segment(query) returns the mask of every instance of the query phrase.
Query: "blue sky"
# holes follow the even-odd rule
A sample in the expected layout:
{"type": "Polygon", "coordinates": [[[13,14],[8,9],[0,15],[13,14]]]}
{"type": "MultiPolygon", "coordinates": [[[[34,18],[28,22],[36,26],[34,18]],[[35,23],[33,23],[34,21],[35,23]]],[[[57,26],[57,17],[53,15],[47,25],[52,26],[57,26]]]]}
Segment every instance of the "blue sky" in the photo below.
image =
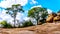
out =
{"type": "Polygon", "coordinates": [[[28,4],[23,7],[27,9],[25,10],[29,10],[31,7],[37,5],[35,6],[40,5],[43,7],[45,7],[52,10],[53,11],[58,11],[60,8],[60,0],[34,0],[39,3],[35,4],[30,4],[29,2],[31,2],[31,0],[28,0],[30,1],[27,3],[28,4]]]}
{"type": "Polygon", "coordinates": [[[60,9],[60,0],[37,0],[38,2],[38,4],[42,5],[42,6],[50,9],[54,11],[56,11],[60,9]]]}
{"type": "MultiPolygon", "coordinates": [[[[60,0],[16,0],[16,3],[15,0],[0,0],[0,13],[2,11],[3,14],[5,13],[3,11],[5,11],[4,8],[6,8],[6,7],[10,7],[11,5],[17,3],[17,4],[19,3],[20,4],[22,5],[24,10],[25,10],[24,16],[23,17],[26,17],[27,16],[27,13],[29,9],[31,9],[31,7],[34,7],[34,6],[41,6],[47,8],[47,9],[51,9],[49,11],[57,12],[60,9],[60,0]]],[[[5,16],[5,15],[4,15],[5,16]]],[[[22,18],[22,17],[21,17],[22,18]]],[[[0,18],[1,19],[1,18],[0,18]]]]}
{"type": "MultiPolygon", "coordinates": [[[[34,1],[38,2],[34,4],[33,2],[32,4],[29,2],[32,2],[32,0],[28,0],[27,4],[24,6],[23,7],[25,11],[30,9],[32,7],[36,5],[37,6],[38,5],[42,5],[40,6],[45,7],[52,10],[53,11],[58,11],[60,8],[60,0],[34,0],[34,1]]],[[[1,3],[3,0],[0,0],[1,3]]]]}

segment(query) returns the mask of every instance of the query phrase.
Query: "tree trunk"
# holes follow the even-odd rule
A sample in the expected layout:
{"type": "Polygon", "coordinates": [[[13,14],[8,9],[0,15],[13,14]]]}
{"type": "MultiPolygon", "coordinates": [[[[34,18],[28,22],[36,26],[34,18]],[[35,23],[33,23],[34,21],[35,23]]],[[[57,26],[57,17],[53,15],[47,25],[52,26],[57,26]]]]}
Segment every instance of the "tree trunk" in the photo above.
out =
{"type": "Polygon", "coordinates": [[[20,23],[18,19],[17,21],[19,29],[20,27],[20,23]]]}
{"type": "Polygon", "coordinates": [[[15,28],[16,19],[14,16],[14,26],[15,28]]]}
{"type": "Polygon", "coordinates": [[[14,26],[15,28],[16,18],[17,12],[14,12],[14,26]]]}
{"type": "Polygon", "coordinates": [[[39,22],[39,21],[37,18],[37,26],[39,22]]]}

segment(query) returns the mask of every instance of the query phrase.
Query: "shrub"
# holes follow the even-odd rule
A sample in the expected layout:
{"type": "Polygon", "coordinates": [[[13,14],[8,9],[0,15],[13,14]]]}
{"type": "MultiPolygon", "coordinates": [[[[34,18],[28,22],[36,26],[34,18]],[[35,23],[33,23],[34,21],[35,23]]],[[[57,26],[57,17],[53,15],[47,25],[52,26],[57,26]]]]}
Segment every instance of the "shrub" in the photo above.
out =
{"type": "Polygon", "coordinates": [[[23,27],[33,26],[33,23],[30,21],[25,21],[27,22],[23,23],[23,27]]]}
{"type": "Polygon", "coordinates": [[[6,22],[8,21],[2,21],[0,24],[2,24],[4,28],[11,28],[13,26],[10,24],[6,22]]]}

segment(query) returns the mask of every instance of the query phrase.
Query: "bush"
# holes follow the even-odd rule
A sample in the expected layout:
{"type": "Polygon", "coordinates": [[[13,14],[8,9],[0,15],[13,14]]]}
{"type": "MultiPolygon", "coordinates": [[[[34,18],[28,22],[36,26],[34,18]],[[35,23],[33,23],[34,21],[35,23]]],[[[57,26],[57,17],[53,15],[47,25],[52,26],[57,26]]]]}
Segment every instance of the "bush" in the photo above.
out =
{"type": "Polygon", "coordinates": [[[25,21],[27,22],[23,23],[23,27],[33,26],[33,23],[30,21],[25,21]]]}
{"type": "Polygon", "coordinates": [[[2,21],[0,24],[4,25],[3,26],[3,28],[12,28],[11,24],[7,23],[7,21],[2,21]]]}

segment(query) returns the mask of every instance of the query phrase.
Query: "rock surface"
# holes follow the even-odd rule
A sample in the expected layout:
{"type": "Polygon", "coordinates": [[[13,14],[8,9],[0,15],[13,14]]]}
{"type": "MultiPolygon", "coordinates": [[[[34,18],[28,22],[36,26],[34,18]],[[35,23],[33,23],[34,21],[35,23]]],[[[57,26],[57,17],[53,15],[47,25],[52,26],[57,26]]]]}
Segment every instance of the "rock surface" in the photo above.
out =
{"type": "Polygon", "coordinates": [[[53,14],[49,14],[47,20],[46,18],[46,22],[49,22],[47,23],[51,22],[49,23],[53,22],[53,20],[56,15],[57,14],[51,13],[53,14]]]}
{"type": "Polygon", "coordinates": [[[53,20],[55,21],[59,21],[60,20],[60,16],[56,16],[56,18],[55,16],[53,20]]]}
{"type": "Polygon", "coordinates": [[[60,13],[55,14],[53,13],[51,14],[49,14],[46,20],[46,22],[50,23],[49,22],[51,23],[56,22],[58,21],[59,23],[60,19],[60,13]]]}
{"type": "Polygon", "coordinates": [[[45,24],[34,26],[22,28],[9,28],[11,29],[7,28],[0,28],[0,34],[60,34],[60,23],[45,23],[45,24]]]}

